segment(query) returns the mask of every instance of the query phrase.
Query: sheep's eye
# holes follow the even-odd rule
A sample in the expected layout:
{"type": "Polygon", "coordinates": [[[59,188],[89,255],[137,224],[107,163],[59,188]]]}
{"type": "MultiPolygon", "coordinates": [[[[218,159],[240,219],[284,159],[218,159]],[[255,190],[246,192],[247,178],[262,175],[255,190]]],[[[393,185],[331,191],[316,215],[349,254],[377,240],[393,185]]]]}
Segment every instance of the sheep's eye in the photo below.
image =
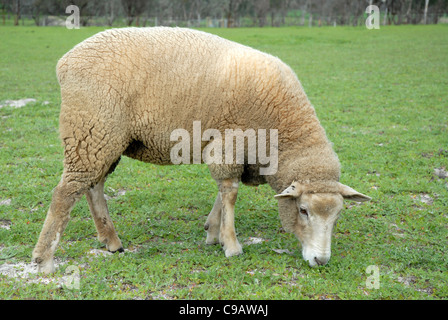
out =
{"type": "Polygon", "coordinates": [[[308,212],[307,212],[306,208],[300,207],[299,210],[300,214],[305,215],[303,216],[308,216],[308,212]]]}

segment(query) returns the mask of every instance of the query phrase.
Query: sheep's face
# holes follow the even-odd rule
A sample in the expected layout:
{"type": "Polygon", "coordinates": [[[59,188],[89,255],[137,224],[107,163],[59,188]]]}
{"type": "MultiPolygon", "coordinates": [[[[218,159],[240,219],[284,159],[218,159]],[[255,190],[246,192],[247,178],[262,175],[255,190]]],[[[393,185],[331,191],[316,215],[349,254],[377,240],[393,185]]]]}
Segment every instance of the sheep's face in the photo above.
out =
{"type": "Polygon", "coordinates": [[[280,194],[275,196],[279,199],[279,214],[283,225],[286,231],[294,233],[302,244],[302,254],[304,259],[308,262],[311,267],[328,264],[331,254],[331,240],[334,227],[343,207],[343,198],[359,201],[366,201],[371,199],[350,188],[341,184],[341,192],[333,193],[308,193],[304,192],[304,187],[294,182],[293,184],[280,194]]]}

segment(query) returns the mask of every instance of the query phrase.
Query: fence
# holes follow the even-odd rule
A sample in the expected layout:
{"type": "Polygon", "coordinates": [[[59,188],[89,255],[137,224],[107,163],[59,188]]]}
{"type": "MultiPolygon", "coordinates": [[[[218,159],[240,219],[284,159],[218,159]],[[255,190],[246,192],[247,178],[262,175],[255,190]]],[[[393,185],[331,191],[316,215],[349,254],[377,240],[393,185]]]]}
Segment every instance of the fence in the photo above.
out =
{"type": "MultiPolygon", "coordinates": [[[[132,25],[144,27],[155,26],[173,26],[186,27],[209,28],[248,27],[256,27],[271,26],[275,27],[292,26],[305,26],[309,27],[332,26],[365,26],[365,23],[367,15],[355,16],[330,16],[324,17],[316,15],[306,14],[299,16],[275,17],[266,17],[261,20],[255,17],[247,16],[229,20],[224,18],[212,18],[185,20],[173,18],[165,18],[141,16],[133,19],[132,25]]],[[[34,17],[30,15],[22,15],[19,20],[19,25],[58,26],[64,26],[68,15],[64,16],[46,16],[34,17]]],[[[416,14],[405,16],[387,14],[380,12],[380,25],[419,24],[424,24],[424,19],[423,14],[416,14]]],[[[128,25],[128,19],[124,17],[120,17],[112,19],[109,17],[84,17],[80,17],[81,26],[105,26],[120,27],[128,25]]],[[[448,17],[434,14],[428,14],[426,24],[448,24],[448,17]]],[[[9,15],[5,15],[0,21],[0,25],[12,25],[14,18],[9,15]]]]}

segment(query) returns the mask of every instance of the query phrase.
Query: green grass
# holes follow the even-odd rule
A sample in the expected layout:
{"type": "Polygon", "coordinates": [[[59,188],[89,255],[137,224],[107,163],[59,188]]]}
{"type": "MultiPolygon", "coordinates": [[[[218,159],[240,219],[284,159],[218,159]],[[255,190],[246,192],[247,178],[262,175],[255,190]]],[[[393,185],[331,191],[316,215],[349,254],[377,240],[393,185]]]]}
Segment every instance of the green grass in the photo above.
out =
{"type": "MultiPolygon", "coordinates": [[[[106,185],[107,194],[114,197],[120,189],[127,192],[108,201],[111,216],[125,248],[136,252],[95,257],[88,251],[101,248],[85,199],[78,203],[56,253],[57,260],[66,262],[53,276],[33,276],[29,279],[13,278],[0,274],[0,299],[370,299],[448,299],[448,219],[447,180],[433,176],[434,168],[448,167],[448,26],[386,26],[378,30],[344,27],[333,28],[213,29],[206,30],[278,56],[296,71],[341,161],[343,182],[372,197],[373,201],[359,205],[347,204],[335,231],[330,264],[311,270],[303,260],[295,236],[282,232],[273,191],[267,186],[240,188],[236,210],[236,227],[241,244],[251,237],[266,239],[261,244],[243,245],[244,255],[227,259],[219,246],[206,246],[203,225],[218,190],[204,165],[160,167],[124,158],[106,185]],[[71,290],[56,283],[40,284],[37,278],[60,279],[70,265],[79,268],[80,288],[71,290]],[[369,265],[379,266],[380,289],[367,288],[369,265]],[[418,200],[424,193],[434,200],[432,204],[424,204],[418,200]],[[292,254],[278,254],[273,249],[288,249],[292,254]]],[[[0,223],[11,228],[0,228],[0,264],[29,262],[51,199],[52,190],[58,182],[62,171],[62,149],[58,136],[59,90],[55,75],[55,66],[58,59],[75,44],[103,29],[94,27],[75,30],[53,27],[0,27],[0,102],[8,99],[35,98],[37,103],[16,109],[9,107],[0,108],[0,204],[0,216],[0,223]]]]}

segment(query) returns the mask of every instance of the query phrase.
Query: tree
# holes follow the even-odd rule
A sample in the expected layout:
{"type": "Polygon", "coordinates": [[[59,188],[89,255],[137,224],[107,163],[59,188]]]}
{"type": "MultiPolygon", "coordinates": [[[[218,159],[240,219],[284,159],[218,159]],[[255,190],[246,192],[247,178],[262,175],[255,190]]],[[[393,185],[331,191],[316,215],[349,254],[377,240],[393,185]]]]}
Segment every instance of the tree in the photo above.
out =
{"type": "Polygon", "coordinates": [[[256,0],[258,1],[254,1],[254,9],[256,17],[257,18],[259,27],[264,27],[266,23],[266,17],[270,10],[270,1],[268,0],[256,0]]]}
{"type": "Polygon", "coordinates": [[[19,25],[19,21],[21,14],[21,0],[15,0],[14,3],[14,9],[13,7],[14,13],[14,26],[15,26],[19,25]]]}
{"type": "Polygon", "coordinates": [[[227,20],[227,27],[230,28],[234,26],[237,15],[238,17],[238,12],[243,0],[228,0],[224,2],[223,7],[223,11],[227,20]]]}
{"type": "Polygon", "coordinates": [[[287,13],[301,13],[300,25],[313,25],[313,19],[321,25],[331,25],[335,23],[339,25],[365,25],[360,23],[364,18],[367,5],[377,5],[384,16],[384,22],[390,24],[410,23],[414,24],[425,23],[437,23],[441,17],[448,13],[448,0],[0,0],[0,14],[5,25],[6,18],[11,16],[14,24],[18,25],[22,16],[31,16],[36,25],[41,25],[42,17],[49,15],[64,16],[66,7],[73,4],[80,8],[80,22],[83,26],[88,25],[92,17],[102,17],[105,24],[110,26],[119,18],[124,16],[127,25],[145,25],[148,17],[157,19],[155,23],[159,25],[174,25],[179,20],[188,21],[197,20],[199,27],[201,19],[208,17],[225,19],[228,27],[239,27],[243,17],[251,20],[253,25],[264,26],[268,24],[269,18],[271,26],[285,25],[287,13]]]}
{"type": "Polygon", "coordinates": [[[37,27],[38,26],[40,25],[40,18],[43,13],[44,11],[45,13],[46,5],[44,0],[33,0],[31,4],[31,15],[37,27]]]}
{"type": "Polygon", "coordinates": [[[106,18],[107,24],[110,26],[112,26],[118,15],[120,6],[119,0],[111,0],[109,1],[104,1],[103,12],[103,13],[106,18]]]}
{"type": "Polygon", "coordinates": [[[141,15],[145,10],[146,5],[146,1],[144,0],[121,0],[121,3],[123,7],[126,16],[127,26],[131,26],[134,20],[136,20],[136,26],[139,26],[139,19],[141,15]]]}
{"type": "Polygon", "coordinates": [[[5,25],[6,21],[6,17],[7,7],[8,7],[7,2],[10,2],[6,0],[1,0],[0,3],[0,9],[2,16],[3,25],[5,25]]]}

